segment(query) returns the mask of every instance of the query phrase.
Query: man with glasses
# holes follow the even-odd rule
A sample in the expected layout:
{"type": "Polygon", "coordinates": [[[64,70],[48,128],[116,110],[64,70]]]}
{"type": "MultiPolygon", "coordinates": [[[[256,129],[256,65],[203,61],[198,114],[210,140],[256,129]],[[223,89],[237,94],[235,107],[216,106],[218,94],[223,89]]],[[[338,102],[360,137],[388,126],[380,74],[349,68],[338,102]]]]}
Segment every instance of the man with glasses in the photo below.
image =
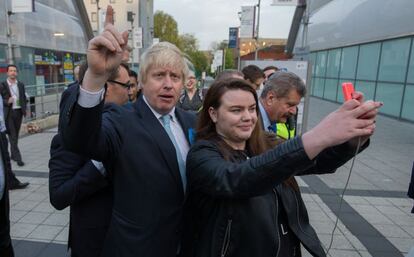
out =
{"type": "Polygon", "coordinates": [[[128,102],[128,95],[130,88],[131,84],[129,76],[129,69],[126,63],[121,63],[119,67],[118,71],[113,74],[111,74],[107,81],[107,86],[105,96],[105,101],[109,103],[114,103],[120,105],[122,105],[128,102]]]}
{"type": "MultiPolygon", "coordinates": [[[[57,209],[61,210],[70,206],[70,220],[68,245],[71,250],[71,257],[77,257],[87,256],[90,257],[100,257],[111,217],[113,201],[111,181],[110,167],[99,162],[79,155],[64,149],[62,143],[61,135],[59,134],[52,139],[50,154],[51,158],[49,162],[49,192],[51,204],[57,209]]],[[[128,91],[130,83],[127,65],[121,64],[118,69],[111,73],[106,83],[105,102],[106,108],[111,108],[111,104],[122,106],[128,101],[128,91]]],[[[71,87],[63,93],[62,102],[65,102],[68,96],[79,89],[78,85],[71,87]]]]}
{"type": "Polygon", "coordinates": [[[183,207],[187,188],[185,169],[186,156],[190,146],[190,132],[195,122],[195,116],[175,107],[188,74],[188,70],[183,53],[175,46],[167,42],[155,44],[146,50],[141,57],[139,79],[143,89],[143,95],[132,105],[132,109],[113,105],[108,108],[103,107],[102,97],[104,93],[104,86],[110,74],[122,62],[122,53],[128,41],[128,32],[119,33],[113,25],[113,8],[107,7],[104,31],[89,42],[87,59],[89,66],[79,90],[71,95],[61,109],[59,126],[65,146],[70,150],[96,160],[103,161],[112,168],[113,195],[114,199],[112,217],[102,252],[103,257],[130,257],[140,256],[153,257],[175,257],[179,251],[182,228],[183,207]]]}

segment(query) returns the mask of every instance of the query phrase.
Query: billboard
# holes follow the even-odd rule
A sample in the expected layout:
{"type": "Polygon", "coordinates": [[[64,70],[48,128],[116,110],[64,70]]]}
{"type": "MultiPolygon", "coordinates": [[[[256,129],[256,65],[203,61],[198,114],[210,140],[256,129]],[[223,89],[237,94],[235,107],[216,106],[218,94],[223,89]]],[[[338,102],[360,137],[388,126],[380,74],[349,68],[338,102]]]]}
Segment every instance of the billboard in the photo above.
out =
{"type": "Polygon", "coordinates": [[[228,48],[237,48],[238,46],[238,28],[236,27],[230,27],[229,30],[229,37],[228,48]]]}
{"type": "Polygon", "coordinates": [[[242,6],[241,17],[240,34],[240,38],[253,38],[254,36],[255,13],[255,6],[242,6]]]}

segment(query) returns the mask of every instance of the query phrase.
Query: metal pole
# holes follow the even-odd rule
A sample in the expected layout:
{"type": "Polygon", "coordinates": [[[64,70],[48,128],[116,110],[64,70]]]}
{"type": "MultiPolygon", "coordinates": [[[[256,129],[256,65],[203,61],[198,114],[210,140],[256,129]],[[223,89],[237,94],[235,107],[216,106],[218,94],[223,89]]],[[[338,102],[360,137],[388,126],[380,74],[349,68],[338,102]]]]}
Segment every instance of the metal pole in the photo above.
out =
{"type": "Polygon", "coordinates": [[[8,54],[8,64],[14,64],[11,38],[12,36],[12,34],[10,24],[10,17],[12,13],[12,12],[8,10],[8,6],[7,4],[8,0],[5,0],[4,3],[5,3],[6,21],[7,38],[8,54]]]}
{"type": "Polygon", "coordinates": [[[96,35],[99,35],[100,33],[100,15],[101,15],[100,13],[99,0],[96,0],[97,12],[97,31],[96,35]]]}
{"type": "Polygon", "coordinates": [[[256,45],[255,50],[255,60],[259,59],[258,58],[258,51],[259,43],[258,45],[259,36],[259,32],[260,16],[260,4],[261,0],[259,0],[258,3],[257,8],[258,6],[258,14],[257,21],[256,34],[255,47],[256,45]]]}

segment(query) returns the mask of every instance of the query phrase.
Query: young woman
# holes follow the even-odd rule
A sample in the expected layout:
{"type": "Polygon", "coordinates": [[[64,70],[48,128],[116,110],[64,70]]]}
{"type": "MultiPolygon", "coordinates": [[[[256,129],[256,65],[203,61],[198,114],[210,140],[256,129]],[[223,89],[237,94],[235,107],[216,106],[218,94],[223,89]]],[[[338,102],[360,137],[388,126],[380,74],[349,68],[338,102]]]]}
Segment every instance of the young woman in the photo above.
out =
{"type": "MultiPolygon", "coordinates": [[[[356,100],[349,101],[329,115],[314,128],[302,135],[272,148],[265,138],[258,122],[257,97],[255,91],[247,82],[235,79],[215,82],[209,90],[205,98],[197,129],[197,141],[187,156],[188,196],[186,210],[186,224],[181,252],[182,256],[211,257],[242,256],[280,257],[301,256],[300,243],[314,256],[326,256],[315,231],[310,225],[305,206],[301,198],[298,186],[292,176],[297,175],[330,173],[354,156],[358,142],[357,137],[361,137],[362,149],[366,147],[368,138],[375,130],[374,120],[380,103],[369,101],[363,104],[356,100]]],[[[358,98],[362,101],[362,95],[357,94],[358,98]]]]}

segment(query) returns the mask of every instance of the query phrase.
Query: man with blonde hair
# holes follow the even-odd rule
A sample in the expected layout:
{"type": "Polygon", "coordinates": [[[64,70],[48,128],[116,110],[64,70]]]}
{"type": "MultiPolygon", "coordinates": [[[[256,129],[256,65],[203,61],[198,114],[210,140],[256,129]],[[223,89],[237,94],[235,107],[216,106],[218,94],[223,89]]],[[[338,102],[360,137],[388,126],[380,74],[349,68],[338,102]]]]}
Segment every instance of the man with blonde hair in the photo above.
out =
{"type": "Polygon", "coordinates": [[[102,256],[133,257],[137,256],[158,257],[175,257],[179,249],[182,226],[183,207],[186,189],[185,161],[189,146],[189,132],[195,122],[195,116],[175,107],[188,74],[188,70],[184,56],[176,46],[166,42],[155,44],[142,55],[139,78],[144,94],[132,105],[132,109],[119,106],[112,106],[103,110],[103,102],[104,86],[111,71],[121,64],[123,50],[126,46],[129,34],[118,32],[113,25],[113,9],[109,6],[107,10],[104,31],[89,42],[87,54],[88,68],[79,91],[72,94],[63,105],[59,125],[64,143],[68,149],[98,161],[104,161],[113,171],[107,176],[112,179],[114,200],[112,217],[102,256]]]}

